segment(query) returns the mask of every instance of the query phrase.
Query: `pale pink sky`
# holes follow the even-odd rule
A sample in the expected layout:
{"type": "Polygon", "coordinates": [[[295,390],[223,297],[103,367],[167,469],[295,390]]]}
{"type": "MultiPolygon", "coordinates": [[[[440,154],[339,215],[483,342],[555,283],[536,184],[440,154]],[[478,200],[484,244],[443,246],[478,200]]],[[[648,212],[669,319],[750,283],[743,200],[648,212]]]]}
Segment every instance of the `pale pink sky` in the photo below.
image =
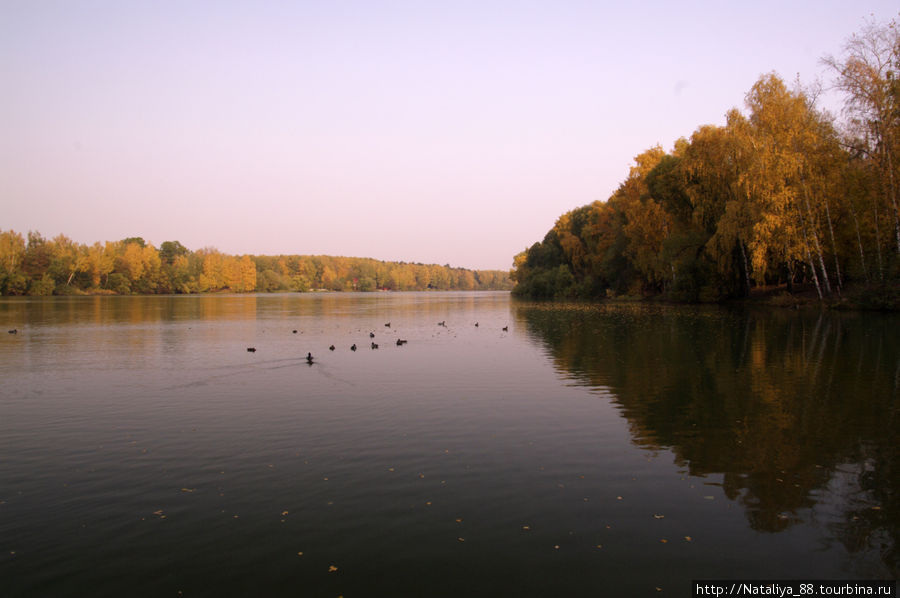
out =
{"type": "Polygon", "coordinates": [[[844,40],[872,17],[883,23],[897,16],[896,1],[712,2],[378,2],[233,2],[0,0],[0,230],[39,231],[48,238],[62,233],[85,244],[139,235],[155,244],[177,239],[192,250],[211,245],[229,254],[330,254],[508,270],[514,255],[540,239],[563,212],[610,195],[626,175],[633,156],[658,142],[667,148],[705,123],[721,124],[760,75],[773,70],[789,81],[830,77],[817,62],[824,54],[839,54],[844,40]]]}

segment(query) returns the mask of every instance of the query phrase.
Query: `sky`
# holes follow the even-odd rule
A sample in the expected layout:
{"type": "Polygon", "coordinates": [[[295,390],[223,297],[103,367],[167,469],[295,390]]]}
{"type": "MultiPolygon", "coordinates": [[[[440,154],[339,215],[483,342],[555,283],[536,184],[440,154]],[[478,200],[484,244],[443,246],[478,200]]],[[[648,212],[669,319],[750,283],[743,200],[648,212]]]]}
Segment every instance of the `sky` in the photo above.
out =
{"type": "MultiPolygon", "coordinates": [[[[143,0],[0,0],[0,230],[37,231],[49,238],[62,234],[84,244],[139,236],[156,245],[174,239],[193,250],[211,246],[229,254],[324,254],[450,265],[478,269],[510,269],[514,255],[541,239],[564,212],[610,196],[627,175],[634,156],[657,144],[668,150],[703,124],[724,124],[727,110],[742,107],[745,94],[761,75],[774,71],[788,82],[832,81],[820,58],[841,55],[845,40],[872,19],[882,24],[898,16],[897,0],[709,2],[501,1],[380,1],[262,2],[143,0]]],[[[825,93],[825,107],[839,108],[839,98],[825,93]]]]}

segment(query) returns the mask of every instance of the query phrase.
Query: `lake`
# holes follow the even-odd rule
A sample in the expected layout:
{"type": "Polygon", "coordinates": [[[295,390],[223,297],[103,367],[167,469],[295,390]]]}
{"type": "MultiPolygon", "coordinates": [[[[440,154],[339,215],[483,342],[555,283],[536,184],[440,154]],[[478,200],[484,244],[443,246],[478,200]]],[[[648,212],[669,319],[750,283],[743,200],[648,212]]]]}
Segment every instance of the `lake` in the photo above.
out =
{"type": "Polygon", "coordinates": [[[125,297],[0,298],[0,584],[3,597],[202,596],[690,596],[692,579],[893,579],[900,567],[900,316],[888,314],[618,304],[546,304],[515,301],[506,293],[415,293],[226,295],[125,297]]]}

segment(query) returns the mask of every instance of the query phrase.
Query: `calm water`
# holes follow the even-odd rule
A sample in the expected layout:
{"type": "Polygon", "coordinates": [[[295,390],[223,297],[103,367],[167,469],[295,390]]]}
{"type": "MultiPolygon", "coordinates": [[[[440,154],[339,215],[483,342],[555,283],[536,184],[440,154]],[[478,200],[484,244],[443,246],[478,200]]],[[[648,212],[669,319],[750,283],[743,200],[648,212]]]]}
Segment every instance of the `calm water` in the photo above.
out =
{"type": "Polygon", "coordinates": [[[718,308],[520,304],[503,293],[412,293],[0,299],[0,593],[4,596],[518,596],[689,596],[692,578],[896,578],[900,567],[900,319],[892,315],[735,311],[718,308]]]}

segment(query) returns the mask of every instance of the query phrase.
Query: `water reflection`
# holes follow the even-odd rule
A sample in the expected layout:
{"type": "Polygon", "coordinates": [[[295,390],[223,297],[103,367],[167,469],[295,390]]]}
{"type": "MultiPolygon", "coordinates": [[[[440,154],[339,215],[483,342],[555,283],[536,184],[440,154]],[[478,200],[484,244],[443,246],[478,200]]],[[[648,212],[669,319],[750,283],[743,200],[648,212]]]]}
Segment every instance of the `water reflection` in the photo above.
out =
{"type": "Polygon", "coordinates": [[[767,532],[780,532],[813,518],[829,527],[834,537],[851,552],[877,551],[894,575],[900,570],[900,425],[898,421],[900,382],[900,320],[894,315],[880,314],[778,311],[763,312],[636,305],[573,305],[516,303],[513,308],[518,325],[545,347],[561,374],[583,385],[609,389],[631,428],[633,442],[652,450],[668,449],[692,475],[721,474],[725,495],[742,505],[752,529],[767,532]]]}

